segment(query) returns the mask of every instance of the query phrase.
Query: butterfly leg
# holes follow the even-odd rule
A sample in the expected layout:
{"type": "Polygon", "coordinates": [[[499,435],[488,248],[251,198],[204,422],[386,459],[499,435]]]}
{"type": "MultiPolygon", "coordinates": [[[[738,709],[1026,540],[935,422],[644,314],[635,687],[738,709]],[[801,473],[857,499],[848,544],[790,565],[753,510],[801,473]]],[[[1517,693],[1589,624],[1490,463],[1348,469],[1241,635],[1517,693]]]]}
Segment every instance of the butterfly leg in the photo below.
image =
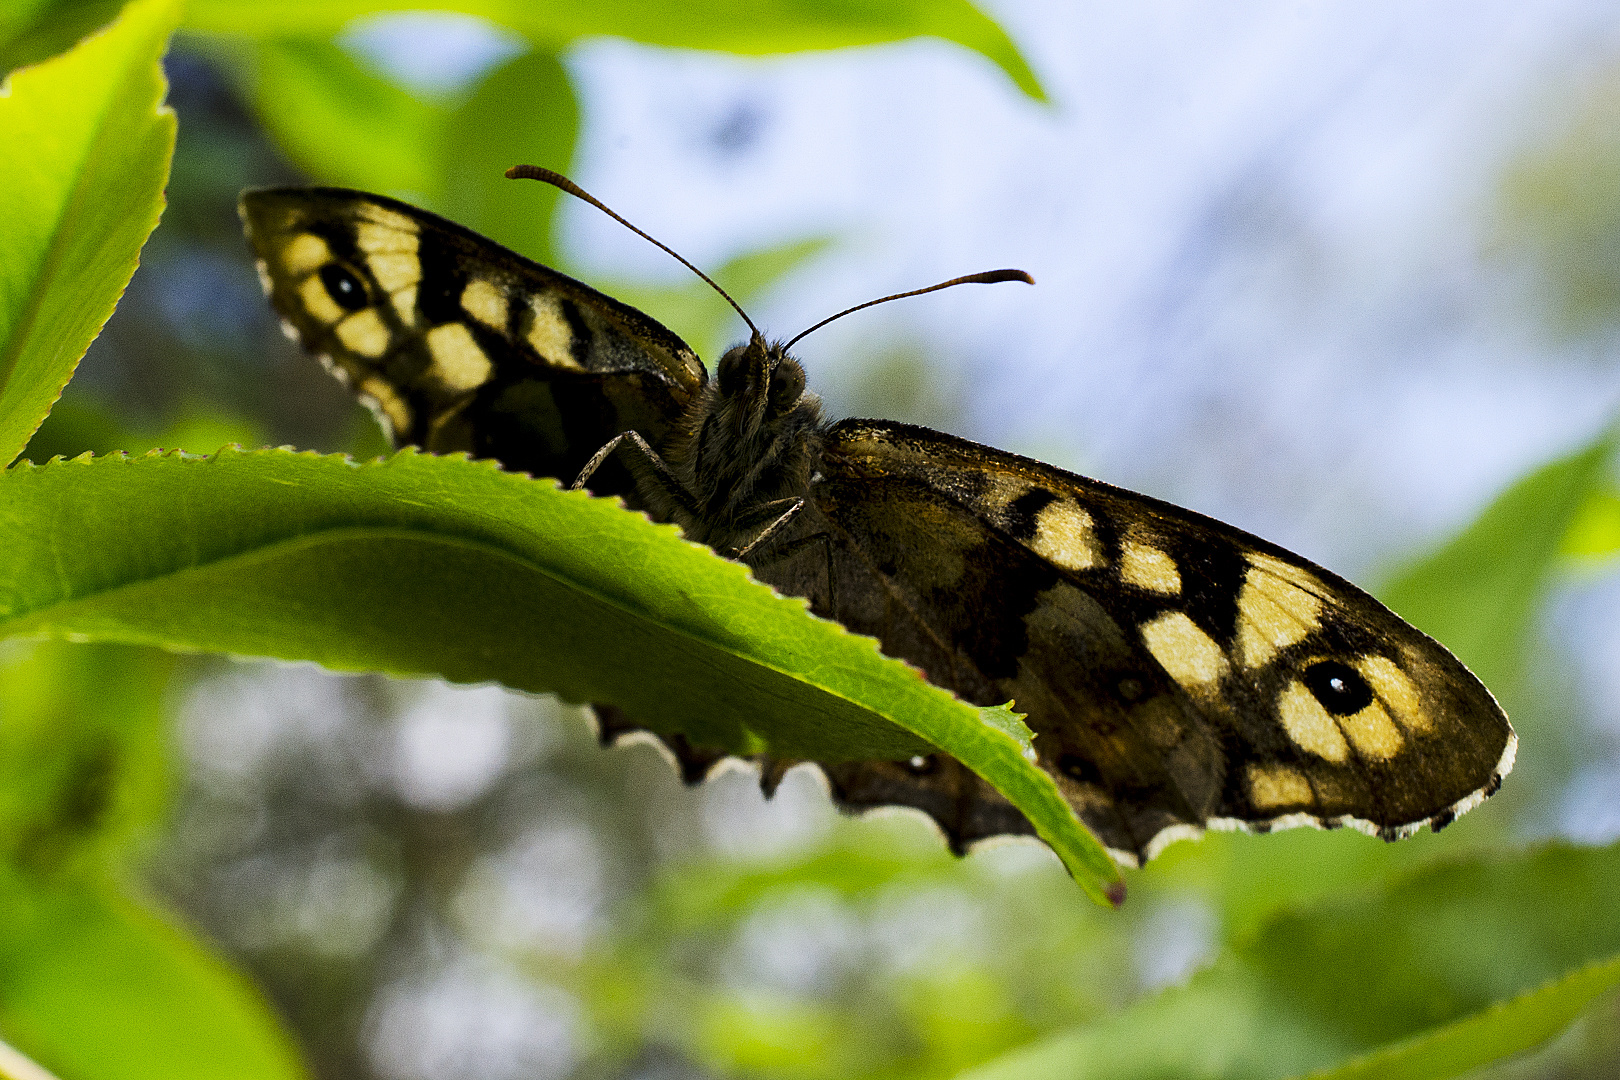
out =
{"type": "Polygon", "coordinates": [[[745,560],[747,555],[776,534],[803,509],[805,502],[804,498],[793,498],[767,504],[766,509],[773,508],[787,502],[791,502],[791,506],[762,530],[749,542],[734,553],[731,557],[740,560],[745,560]]]}
{"type": "Polygon", "coordinates": [[[697,519],[698,513],[695,499],[665,461],[637,431],[629,430],[614,436],[591,457],[570,486],[571,491],[582,488],[613,452],[622,446],[627,446],[638,452],[640,463],[651,471],[653,486],[675,504],[674,512],[666,516],[685,526],[697,519]]]}

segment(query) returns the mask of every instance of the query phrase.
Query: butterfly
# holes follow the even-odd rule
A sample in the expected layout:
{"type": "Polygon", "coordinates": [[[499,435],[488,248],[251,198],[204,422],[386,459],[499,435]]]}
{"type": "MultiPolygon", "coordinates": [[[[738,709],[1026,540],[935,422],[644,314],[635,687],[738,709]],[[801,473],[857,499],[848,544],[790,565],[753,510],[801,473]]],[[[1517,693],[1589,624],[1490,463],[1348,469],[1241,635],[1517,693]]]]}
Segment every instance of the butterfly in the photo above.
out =
{"type": "MultiPolygon", "coordinates": [[[[246,191],[239,204],[264,287],[289,332],[370,405],[396,444],[494,459],[510,470],[573,481],[642,509],[749,566],[756,577],[862,634],[974,705],[1014,702],[1033,732],[1038,760],[1088,827],[1128,866],[1207,828],[1352,827],[1392,840],[1446,824],[1493,793],[1513,765],[1517,736],[1488,689],[1445,649],[1339,575],[1241,530],[1173,505],[938,431],[879,419],[827,420],[787,345],[754,334],[722,355],[713,377],[683,340],[644,313],[436,215],[383,196],[332,187],[246,191]]],[[[946,753],[904,759],[818,763],[843,807],[910,806],[930,814],[958,852],[982,837],[1034,833],[1029,821],[997,791],[946,753]]],[[[724,752],[666,736],[689,782],[701,779],[724,752]]],[[[638,726],[614,707],[597,707],[604,741],[638,726]]],[[[546,180],[600,205],[558,174],[523,166],[511,173],[546,180]]],[[[763,759],[762,783],[769,793],[795,761],[763,759]]],[[[1029,279],[1011,270],[959,280],[1029,279]]]]}

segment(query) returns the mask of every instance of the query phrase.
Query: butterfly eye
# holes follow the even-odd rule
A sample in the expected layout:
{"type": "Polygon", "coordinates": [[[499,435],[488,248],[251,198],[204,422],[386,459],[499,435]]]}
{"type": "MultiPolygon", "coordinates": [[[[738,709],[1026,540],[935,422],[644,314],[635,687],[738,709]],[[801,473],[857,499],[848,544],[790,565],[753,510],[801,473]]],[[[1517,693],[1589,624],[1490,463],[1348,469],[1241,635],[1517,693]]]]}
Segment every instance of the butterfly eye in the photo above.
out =
{"type": "Polygon", "coordinates": [[[1325,710],[1334,715],[1346,716],[1358,713],[1373,701],[1373,693],[1365,679],[1351,667],[1338,661],[1324,660],[1311,665],[1304,673],[1305,685],[1325,710]]]}
{"type": "Polygon", "coordinates": [[[768,395],[768,410],[771,415],[775,416],[784,414],[793,408],[803,396],[805,385],[805,378],[802,368],[791,360],[785,360],[778,365],[771,377],[771,383],[768,395]]]}
{"type": "Polygon", "coordinates": [[[358,311],[368,306],[369,302],[364,284],[352,271],[338,263],[329,263],[320,270],[321,281],[334,302],[347,311],[358,311]]]}
{"type": "Polygon", "coordinates": [[[741,392],[745,384],[748,364],[746,346],[740,346],[727,352],[720,361],[717,374],[720,394],[724,397],[734,397],[741,392]]]}

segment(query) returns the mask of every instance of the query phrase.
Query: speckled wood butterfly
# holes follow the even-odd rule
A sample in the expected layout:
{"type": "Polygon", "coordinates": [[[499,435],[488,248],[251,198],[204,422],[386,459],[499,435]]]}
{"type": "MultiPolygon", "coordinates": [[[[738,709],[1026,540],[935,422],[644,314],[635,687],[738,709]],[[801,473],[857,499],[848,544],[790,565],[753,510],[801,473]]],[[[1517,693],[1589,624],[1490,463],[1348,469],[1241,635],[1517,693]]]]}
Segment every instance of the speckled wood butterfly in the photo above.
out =
{"type": "MultiPolygon", "coordinates": [[[[1014,701],[1033,731],[1039,760],[1092,831],[1128,865],[1209,827],[1349,826],[1390,839],[1445,825],[1495,791],[1513,763],[1517,737],[1488,690],[1445,649],[1341,577],[1247,533],[1184,509],[934,430],[875,419],[827,422],[788,346],[754,335],[722,356],[714,378],[678,336],[638,311],[438,216],[385,197],[338,188],[249,191],[240,206],[268,295],[291,333],[370,405],[397,443],[496,459],[509,469],[570,481],[584,473],[594,493],[619,496],[750,566],[757,577],[881,644],[966,700],[983,705],[1014,701]]],[[[837,801],[850,808],[905,804],[929,813],[959,851],[978,838],[1033,829],[995,790],[946,754],[821,765],[837,801]]],[[[691,781],[723,755],[675,737],[668,740],[691,781]]],[[[634,719],[600,708],[604,739],[632,729],[634,719]]],[[[793,761],[765,760],[762,781],[769,792],[793,761]]],[[[588,196],[553,173],[517,171],[588,196]]],[[[961,280],[1005,280],[1003,272],[961,280]]]]}

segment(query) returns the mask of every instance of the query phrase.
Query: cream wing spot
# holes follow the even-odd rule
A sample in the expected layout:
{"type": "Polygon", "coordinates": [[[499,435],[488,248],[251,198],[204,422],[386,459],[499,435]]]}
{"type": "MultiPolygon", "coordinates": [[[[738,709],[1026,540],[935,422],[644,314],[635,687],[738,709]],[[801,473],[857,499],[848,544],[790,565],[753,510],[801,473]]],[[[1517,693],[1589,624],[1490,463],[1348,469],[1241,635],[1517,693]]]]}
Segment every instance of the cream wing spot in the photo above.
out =
{"type": "Polygon", "coordinates": [[[1260,552],[1249,552],[1245,558],[1253,568],[1261,570],[1291,583],[1301,589],[1320,597],[1326,595],[1327,591],[1321,583],[1310,571],[1286,561],[1260,552]]]}
{"type": "Polygon", "coordinates": [[[403,435],[411,429],[411,413],[408,405],[392,385],[380,376],[371,376],[362,380],[356,388],[357,392],[387,430],[391,438],[403,435]]]}
{"type": "Polygon", "coordinates": [[[306,310],[317,320],[328,325],[335,323],[344,317],[346,313],[331,297],[319,275],[310,275],[298,288],[298,294],[306,310]]]}
{"type": "Polygon", "coordinates": [[[1126,540],[1121,547],[1120,577],[1122,581],[1149,591],[1166,595],[1178,595],[1181,590],[1181,580],[1178,568],[1173,558],[1167,553],[1153,545],[1133,540],[1126,540]]]}
{"type": "Polygon", "coordinates": [[[403,214],[369,203],[357,209],[360,219],[356,225],[356,246],[368,255],[386,252],[415,253],[419,247],[418,225],[414,220],[403,214]]]}
{"type": "Polygon", "coordinates": [[[395,293],[418,282],[421,276],[420,261],[415,253],[384,253],[370,256],[367,265],[373,277],[385,292],[395,293]]]}
{"type": "Polygon", "coordinates": [[[406,326],[414,326],[416,322],[417,306],[417,288],[414,284],[392,293],[391,300],[398,316],[406,326]]]}
{"type": "Polygon", "coordinates": [[[324,239],[311,233],[302,233],[290,240],[282,250],[281,260],[288,273],[294,277],[303,277],[314,272],[326,263],[332,260],[332,252],[324,239]]]}
{"type": "Polygon", "coordinates": [[[1219,645],[1183,612],[1167,612],[1141,626],[1141,633],[1148,650],[1172,678],[1189,690],[1214,684],[1227,672],[1227,660],[1219,645]]]}
{"type": "Polygon", "coordinates": [[[1251,801],[1257,810],[1268,811],[1283,807],[1309,805],[1315,800],[1309,780],[1299,770],[1285,765],[1265,765],[1251,762],[1247,770],[1247,779],[1251,801]]]}
{"type": "Polygon", "coordinates": [[[1349,758],[1349,747],[1344,734],[1332,715],[1326,711],[1302,682],[1293,679],[1279,695],[1277,702],[1278,715],[1289,738],[1299,747],[1334,763],[1342,763],[1349,758]]]}
{"type": "Polygon", "coordinates": [[[1376,701],[1357,713],[1339,719],[1339,725],[1351,743],[1362,756],[1375,760],[1386,760],[1398,753],[1404,744],[1404,736],[1380,703],[1376,701]]]}
{"type": "Polygon", "coordinates": [[[1433,729],[1433,720],[1423,711],[1420,694],[1412,681],[1396,663],[1384,656],[1372,655],[1359,658],[1355,664],[1396,721],[1410,731],[1427,733],[1433,729]]]}
{"type": "Polygon", "coordinates": [[[477,278],[470,281],[464,289],[461,298],[461,306],[471,316],[492,329],[505,330],[508,313],[508,301],[503,291],[492,282],[486,279],[477,278]]]}
{"type": "Polygon", "coordinates": [[[426,336],[433,363],[429,373],[451,392],[471,390],[483,384],[489,378],[492,368],[491,362],[478,345],[467,327],[460,323],[450,323],[433,328],[426,336]]]}
{"type": "Polygon", "coordinates": [[[387,351],[391,336],[374,309],[368,308],[351,315],[336,326],[336,334],[345,347],[362,356],[373,359],[380,357],[387,351]]]}
{"type": "Polygon", "coordinates": [[[1320,616],[1324,605],[1321,597],[1301,585],[1298,574],[1315,581],[1306,573],[1270,557],[1252,554],[1247,557],[1251,564],[1239,595],[1238,650],[1244,667],[1252,669],[1268,663],[1279,651],[1299,642],[1320,626],[1320,616]],[[1278,566],[1288,570],[1287,576],[1277,573],[1278,566]]]}
{"type": "Polygon", "coordinates": [[[1035,552],[1056,565],[1071,570],[1093,569],[1104,564],[1101,546],[1095,533],[1091,516],[1086,510],[1066,499],[1058,499],[1044,506],[1036,516],[1035,531],[1029,547],[1035,552]]]}
{"type": "Polygon", "coordinates": [[[557,297],[543,293],[530,297],[530,318],[525,337],[538,356],[550,366],[575,370],[585,370],[574,358],[572,348],[574,337],[572,330],[563,315],[557,297]]]}

